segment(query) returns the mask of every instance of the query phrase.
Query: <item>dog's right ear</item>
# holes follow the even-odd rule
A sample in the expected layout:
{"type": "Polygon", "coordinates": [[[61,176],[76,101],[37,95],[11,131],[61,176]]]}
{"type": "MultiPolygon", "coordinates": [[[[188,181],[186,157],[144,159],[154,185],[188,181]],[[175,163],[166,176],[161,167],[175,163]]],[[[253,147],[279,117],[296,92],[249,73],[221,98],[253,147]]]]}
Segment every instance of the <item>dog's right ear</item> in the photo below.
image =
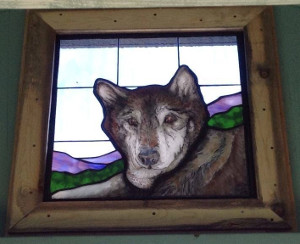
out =
{"type": "Polygon", "coordinates": [[[127,97],[127,90],[124,88],[119,87],[111,82],[107,80],[103,79],[98,79],[95,81],[94,88],[94,93],[97,98],[106,106],[104,107],[109,107],[113,106],[121,100],[127,97]]]}
{"type": "Polygon", "coordinates": [[[196,75],[192,72],[188,66],[184,65],[183,65],[179,67],[174,76],[171,80],[167,87],[171,93],[175,94],[179,98],[183,100],[198,100],[199,98],[202,100],[198,86],[197,79],[196,75]]]}

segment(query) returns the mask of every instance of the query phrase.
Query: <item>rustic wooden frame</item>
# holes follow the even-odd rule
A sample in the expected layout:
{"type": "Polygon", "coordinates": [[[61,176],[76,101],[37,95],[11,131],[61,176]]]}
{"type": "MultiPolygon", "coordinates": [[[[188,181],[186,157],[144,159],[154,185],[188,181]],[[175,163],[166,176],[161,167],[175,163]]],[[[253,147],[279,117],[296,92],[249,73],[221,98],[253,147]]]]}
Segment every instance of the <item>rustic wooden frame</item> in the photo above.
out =
{"type": "Polygon", "coordinates": [[[26,29],[24,44],[15,139],[15,144],[8,209],[7,234],[41,232],[75,232],[171,231],[234,230],[295,230],[295,212],[285,128],[274,27],[272,7],[223,7],[221,8],[179,8],[92,10],[40,10],[27,12],[26,29]],[[57,34],[140,32],[174,31],[185,32],[196,30],[201,31],[244,31],[246,41],[249,99],[252,127],[257,198],[251,199],[158,200],[116,201],[71,201],[43,202],[44,178],[48,132],[55,44],[57,34]]]}

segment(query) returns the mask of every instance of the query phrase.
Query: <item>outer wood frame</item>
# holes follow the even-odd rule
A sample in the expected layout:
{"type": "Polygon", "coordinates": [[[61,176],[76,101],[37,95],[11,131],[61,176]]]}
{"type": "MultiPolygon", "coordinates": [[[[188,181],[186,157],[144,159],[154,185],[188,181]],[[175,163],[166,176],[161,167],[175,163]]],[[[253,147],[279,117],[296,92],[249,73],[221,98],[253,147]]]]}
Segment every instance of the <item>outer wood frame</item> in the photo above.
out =
{"type": "Polygon", "coordinates": [[[12,234],[36,232],[65,232],[74,231],[78,232],[147,231],[177,231],[228,230],[296,230],[295,213],[282,102],[272,8],[268,7],[231,7],[233,8],[134,9],[63,11],[28,11],[23,53],[23,63],[20,84],[14,157],[11,179],[7,227],[7,233],[12,234]],[[246,37],[249,99],[252,124],[255,172],[258,195],[256,199],[184,200],[93,201],[43,202],[44,178],[49,120],[55,40],[57,34],[138,32],[177,31],[196,31],[221,31],[243,30],[246,37]]]}

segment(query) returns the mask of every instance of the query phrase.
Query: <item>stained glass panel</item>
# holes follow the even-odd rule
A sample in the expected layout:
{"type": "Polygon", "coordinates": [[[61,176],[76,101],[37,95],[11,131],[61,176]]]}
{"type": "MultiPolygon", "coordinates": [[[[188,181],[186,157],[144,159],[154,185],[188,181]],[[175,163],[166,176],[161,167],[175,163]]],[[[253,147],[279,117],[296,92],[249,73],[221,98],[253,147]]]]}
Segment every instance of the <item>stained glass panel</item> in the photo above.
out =
{"type": "MultiPolygon", "coordinates": [[[[136,194],[127,184],[131,184],[140,189],[151,183],[144,183],[145,179],[156,177],[158,171],[154,171],[157,158],[168,161],[171,156],[173,148],[157,152],[157,148],[139,148],[139,140],[146,142],[160,138],[157,143],[165,147],[176,146],[179,142],[180,137],[172,143],[164,140],[171,135],[171,130],[163,137],[149,138],[160,131],[148,131],[154,123],[147,125],[147,121],[140,123],[140,115],[150,111],[154,97],[159,96],[155,101],[159,101],[155,113],[169,108],[163,104],[174,98],[159,98],[160,91],[147,86],[155,84],[166,86],[170,80],[167,90],[178,93],[178,98],[175,103],[179,106],[178,102],[184,93],[190,93],[183,99],[192,99],[195,93],[201,93],[203,97],[201,108],[195,107],[194,112],[199,110],[198,117],[207,110],[207,118],[202,119],[208,127],[209,138],[219,137],[215,144],[234,137],[236,129],[242,135],[244,122],[243,87],[241,79],[237,36],[226,36],[131,38],[62,40],[60,51],[54,135],[49,188],[52,195],[49,199],[86,198],[118,198],[125,199],[151,197],[177,197],[163,186],[156,185],[158,192],[149,196],[136,194]],[[136,173],[131,167],[129,159],[138,149],[136,157],[139,162],[135,169],[147,164],[143,178],[131,175],[136,173]],[[134,102],[128,108],[129,94],[139,94],[143,89],[142,95],[133,95],[139,99],[148,98],[147,103],[134,102]],[[92,87],[96,78],[108,80],[118,86],[103,81],[106,87],[101,93],[98,86],[92,87]],[[114,112],[105,125],[105,132],[101,123],[113,110],[114,106],[123,113],[114,112]],[[134,133],[131,127],[139,127],[143,134],[139,135],[137,141],[133,142],[134,133]],[[133,152],[118,152],[113,145],[123,148],[129,146],[133,152]],[[125,92],[119,87],[125,87],[133,92],[125,92]],[[171,83],[178,82],[177,87],[173,89],[171,83]],[[197,76],[198,82],[194,88],[192,80],[196,82],[197,76]],[[132,108],[136,106],[141,110],[137,111],[132,108]],[[174,74],[176,78],[170,81],[174,74]],[[124,177],[128,179],[124,184],[124,177]],[[124,115],[127,120],[122,120],[124,115]]],[[[156,115],[157,120],[161,122],[160,116],[166,116],[163,123],[171,124],[178,120],[187,126],[187,130],[198,127],[185,121],[186,111],[175,108],[171,112],[161,115],[156,115]]],[[[180,193],[180,197],[197,197],[206,196],[203,192],[193,193],[180,193]]],[[[239,196],[245,196],[250,193],[247,185],[234,192],[239,196]]],[[[244,182],[248,177],[245,163],[242,167],[244,182]]],[[[205,175],[207,169],[203,166],[201,175],[205,175]]],[[[171,136],[172,140],[178,136],[176,134],[171,136]]],[[[243,151],[246,145],[241,145],[243,151]]],[[[162,161],[162,165],[168,164],[162,161]]]]}

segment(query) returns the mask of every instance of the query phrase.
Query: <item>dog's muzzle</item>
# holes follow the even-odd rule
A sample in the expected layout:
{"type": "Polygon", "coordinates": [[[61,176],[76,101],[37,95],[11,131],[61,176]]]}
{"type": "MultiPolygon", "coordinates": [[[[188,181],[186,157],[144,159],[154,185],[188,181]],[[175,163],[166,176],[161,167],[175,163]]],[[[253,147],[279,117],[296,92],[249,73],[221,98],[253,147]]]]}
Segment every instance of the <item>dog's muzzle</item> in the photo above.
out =
{"type": "Polygon", "coordinates": [[[159,156],[160,157],[158,150],[154,148],[147,147],[145,148],[141,148],[138,157],[141,163],[142,164],[147,167],[149,167],[156,164],[159,160],[159,156]]]}

